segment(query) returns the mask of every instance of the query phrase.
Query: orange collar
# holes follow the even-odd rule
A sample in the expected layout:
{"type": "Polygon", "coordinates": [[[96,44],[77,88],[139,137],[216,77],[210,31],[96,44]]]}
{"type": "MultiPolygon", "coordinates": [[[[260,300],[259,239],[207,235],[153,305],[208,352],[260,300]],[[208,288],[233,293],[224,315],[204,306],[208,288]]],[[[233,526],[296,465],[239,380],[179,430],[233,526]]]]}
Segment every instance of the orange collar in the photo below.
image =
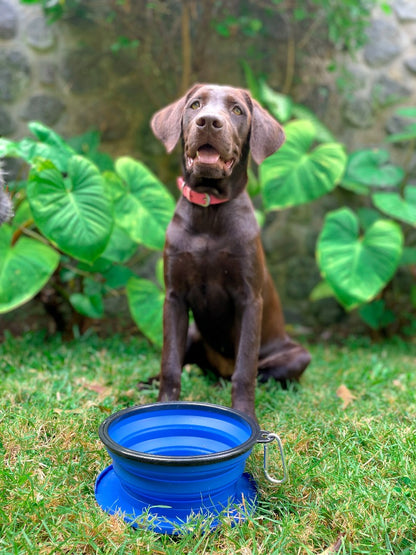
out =
{"type": "Polygon", "coordinates": [[[191,189],[186,183],[183,177],[177,177],[177,185],[183,196],[190,202],[197,205],[204,207],[209,207],[207,206],[223,203],[228,201],[228,198],[219,198],[214,196],[207,193],[199,193],[191,189]]]}

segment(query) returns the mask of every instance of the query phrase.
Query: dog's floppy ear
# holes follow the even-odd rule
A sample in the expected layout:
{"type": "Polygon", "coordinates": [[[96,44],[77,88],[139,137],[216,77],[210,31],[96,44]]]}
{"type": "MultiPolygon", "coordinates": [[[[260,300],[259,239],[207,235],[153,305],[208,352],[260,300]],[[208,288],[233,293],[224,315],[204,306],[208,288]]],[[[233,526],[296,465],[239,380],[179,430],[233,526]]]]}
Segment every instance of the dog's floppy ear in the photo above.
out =
{"type": "Polygon", "coordinates": [[[262,108],[258,102],[252,99],[253,108],[251,129],[250,142],[250,149],[254,160],[258,165],[266,158],[278,150],[285,140],[285,135],[283,129],[280,125],[267,111],[262,108]]]}
{"type": "Polygon", "coordinates": [[[202,85],[196,84],[181,98],[155,113],[151,120],[151,127],[154,134],[164,145],[168,153],[172,151],[176,145],[181,135],[181,126],[183,111],[186,103],[190,95],[202,85]]]}

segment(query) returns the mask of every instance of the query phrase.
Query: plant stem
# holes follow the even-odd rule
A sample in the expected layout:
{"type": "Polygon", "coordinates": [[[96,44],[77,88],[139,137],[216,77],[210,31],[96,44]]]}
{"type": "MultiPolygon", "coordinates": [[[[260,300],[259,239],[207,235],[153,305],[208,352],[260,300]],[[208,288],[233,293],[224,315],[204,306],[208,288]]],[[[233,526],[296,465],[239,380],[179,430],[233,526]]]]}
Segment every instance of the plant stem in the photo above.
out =
{"type": "Polygon", "coordinates": [[[185,0],[183,3],[182,12],[181,27],[182,49],[182,71],[181,92],[184,93],[190,87],[191,69],[191,49],[190,26],[190,5],[189,0],[185,0]]]}

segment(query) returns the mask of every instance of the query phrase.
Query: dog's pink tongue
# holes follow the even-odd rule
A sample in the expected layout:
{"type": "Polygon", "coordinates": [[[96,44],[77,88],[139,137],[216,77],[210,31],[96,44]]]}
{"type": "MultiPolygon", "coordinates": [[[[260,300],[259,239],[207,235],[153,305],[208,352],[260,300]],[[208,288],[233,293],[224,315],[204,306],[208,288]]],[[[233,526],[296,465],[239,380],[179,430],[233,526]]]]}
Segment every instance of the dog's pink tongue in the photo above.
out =
{"type": "Polygon", "coordinates": [[[206,164],[214,164],[219,160],[220,156],[218,152],[212,147],[209,145],[205,145],[201,147],[200,147],[197,152],[197,156],[199,161],[206,164]]]}

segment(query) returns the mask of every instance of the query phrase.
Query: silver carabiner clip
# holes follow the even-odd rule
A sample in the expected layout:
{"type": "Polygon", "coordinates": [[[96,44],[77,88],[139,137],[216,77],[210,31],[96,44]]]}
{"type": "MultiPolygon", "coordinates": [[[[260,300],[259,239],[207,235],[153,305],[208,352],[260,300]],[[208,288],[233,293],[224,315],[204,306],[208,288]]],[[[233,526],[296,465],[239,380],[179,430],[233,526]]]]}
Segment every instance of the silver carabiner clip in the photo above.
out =
{"type": "Polygon", "coordinates": [[[264,443],[264,458],[263,463],[264,473],[267,480],[272,483],[279,485],[285,483],[288,479],[288,475],[284,452],[282,444],[280,438],[277,434],[268,432],[261,431],[262,439],[258,442],[264,443]],[[274,478],[269,474],[268,470],[268,466],[267,459],[268,455],[267,452],[268,444],[274,441],[276,439],[280,453],[283,471],[283,478],[279,479],[274,478]]]}

